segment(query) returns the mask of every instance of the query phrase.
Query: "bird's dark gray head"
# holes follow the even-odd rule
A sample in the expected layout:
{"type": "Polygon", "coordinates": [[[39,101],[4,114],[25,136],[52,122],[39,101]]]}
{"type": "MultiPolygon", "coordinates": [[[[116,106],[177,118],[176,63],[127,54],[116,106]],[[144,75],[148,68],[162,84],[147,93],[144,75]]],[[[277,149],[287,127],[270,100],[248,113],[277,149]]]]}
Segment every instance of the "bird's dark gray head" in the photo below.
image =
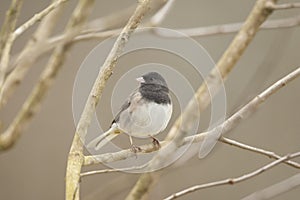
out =
{"type": "Polygon", "coordinates": [[[144,99],[150,101],[152,101],[159,104],[170,104],[171,100],[169,96],[169,90],[167,84],[165,80],[159,73],[155,72],[150,72],[146,74],[136,79],[140,82],[140,84],[139,91],[144,99]]]}
{"type": "Polygon", "coordinates": [[[142,84],[150,84],[159,85],[163,86],[168,87],[166,82],[165,80],[159,73],[155,72],[149,72],[138,78],[137,77],[137,81],[141,83],[142,84]]]}

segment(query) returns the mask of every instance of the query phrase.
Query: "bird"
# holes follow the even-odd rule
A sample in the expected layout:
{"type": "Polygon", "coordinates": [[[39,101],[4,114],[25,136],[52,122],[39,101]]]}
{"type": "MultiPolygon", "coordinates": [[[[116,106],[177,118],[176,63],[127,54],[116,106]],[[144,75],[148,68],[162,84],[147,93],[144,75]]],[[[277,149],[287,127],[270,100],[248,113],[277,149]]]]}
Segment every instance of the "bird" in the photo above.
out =
{"type": "Polygon", "coordinates": [[[168,86],[166,80],[157,72],[149,72],[137,78],[136,79],[140,85],[133,91],[121,107],[119,111],[114,118],[109,129],[104,133],[92,140],[87,146],[89,148],[93,148],[98,150],[104,146],[121,133],[127,133],[129,136],[131,148],[134,153],[141,151],[141,148],[133,144],[132,137],[145,138],[152,138],[153,144],[159,148],[160,146],[159,140],[154,137],[156,135],[165,130],[171,118],[173,109],[172,103],[168,86]]]}

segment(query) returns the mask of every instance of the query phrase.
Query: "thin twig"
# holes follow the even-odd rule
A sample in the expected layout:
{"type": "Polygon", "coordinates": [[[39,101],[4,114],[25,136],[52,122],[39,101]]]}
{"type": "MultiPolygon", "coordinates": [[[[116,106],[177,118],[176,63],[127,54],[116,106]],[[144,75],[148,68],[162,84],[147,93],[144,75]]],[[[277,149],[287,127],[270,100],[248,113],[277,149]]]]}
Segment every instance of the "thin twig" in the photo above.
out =
{"type": "Polygon", "coordinates": [[[272,198],[300,186],[300,173],[297,174],[287,179],[268,187],[262,190],[254,192],[254,193],[242,199],[243,200],[264,200],[272,198]]]}
{"type": "MultiPolygon", "coordinates": [[[[235,33],[239,31],[243,24],[242,22],[237,22],[239,23],[233,23],[227,24],[217,25],[202,27],[191,28],[181,29],[176,29],[174,30],[183,34],[173,34],[167,31],[164,31],[159,29],[155,29],[154,32],[160,36],[165,37],[171,37],[175,38],[180,37],[185,37],[187,36],[192,37],[196,37],[211,36],[215,35],[235,33]]],[[[300,25],[300,15],[295,15],[297,16],[280,19],[268,20],[264,23],[263,23],[259,29],[262,30],[289,28],[296,27],[300,25]]]]}
{"type": "MultiPolygon", "coordinates": [[[[214,35],[223,34],[235,33],[239,31],[243,24],[242,21],[238,23],[234,23],[202,27],[183,29],[176,29],[174,30],[180,32],[184,34],[170,34],[170,32],[166,32],[159,29],[152,29],[155,33],[163,37],[179,37],[188,36],[193,37],[210,36],[214,35]]],[[[260,30],[276,29],[283,28],[288,28],[295,27],[300,25],[300,15],[295,15],[297,16],[287,18],[272,20],[267,21],[261,25],[260,30]]],[[[74,41],[78,42],[95,39],[103,39],[118,34],[121,30],[120,28],[104,31],[103,32],[101,27],[100,29],[94,29],[87,32],[82,32],[81,34],[74,38],[74,41]]],[[[49,51],[51,49],[62,41],[64,36],[62,35],[60,36],[56,36],[52,38],[48,41],[48,46],[43,49],[42,53],[49,51]]],[[[151,27],[151,19],[149,24],[145,22],[145,26],[148,25],[151,27]]]]}
{"type": "Polygon", "coordinates": [[[15,30],[14,33],[15,36],[14,37],[16,38],[23,33],[29,28],[35,24],[36,23],[40,21],[53,10],[55,9],[63,3],[64,3],[69,0],[60,0],[56,1],[51,4],[46,8],[40,12],[34,15],[32,18],[27,21],[22,25],[15,30]]]}
{"type": "MultiPolygon", "coordinates": [[[[129,12],[129,11],[133,10],[132,6],[123,10],[116,14],[95,20],[89,23],[88,29],[81,32],[81,34],[74,38],[74,42],[78,42],[87,40],[96,39],[102,39],[116,35],[120,33],[122,29],[120,28],[110,29],[115,26],[122,24],[120,19],[125,20],[129,12]],[[96,26],[98,28],[92,28],[96,26]]],[[[161,1],[156,0],[154,4],[151,9],[157,12],[151,17],[149,21],[141,24],[146,27],[151,27],[156,26],[161,24],[167,14],[170,10],[175,0],[161,1]]],[[[49,39],[47,49],[44,50],[47,51],[54,46],[58,44],[64,39],[64,35],[60,35],[49,39]]]]}
{"type": "Polygon", "coordinates": [[[22,7],[23,0],[13,0],[8,10],[7,10],[5,19],[3,24],[1,28],[0,35],[0,58],[2,54],[2,51],[8,38],[15,28],[17,19],[20,11],[21,5],[22,7]]]}
{"type": "Polygon", "coordinates": [[[170,200],[175,199],[184,195],[197,191],[201,189],[209,188],[224,185],[231,185],[236,184],[243,181],[247,180],[256,176],[278,165],[283,162],[293,158],[298,157],[300,156],[300,152],[295,152],[297,153],[289,154],[262,167],[254,171],[238,177],[234,178],[230,178],[222,180],[204,184],[193,186],[176,193],[171,195],[164,199],[165,200],[170,200]]]}
{"type": "Polygon", "coordinates": [[[112,74],[112,72],[116,64],[117,59],[123,51],[125,45],[132,33],[137,27],[140,23],[142,18],[149,9],[149,0],[140,0],[136,9],[114,44],[114,45],[100,70],[89,95],[77,126],[71,148],[69,153],[68,160],[66,176],[66,200],[71,200],[75,192],[76,186],[80,179],[80,174],[82,165],[84,160],[83,149],[83,144],[81,139],[84,139],[92,119],[92,117],[102,93],[108,79],[112,74]]]}
{"type": "MultiPolygon", "coordinates": [[[[130,18],[136,7],[135,5],[132,5],[119,11],[113,12],[113,14],[93,20],[87,24],[87,29],[82,31],[82,34],[97,33],[101,32],[106,30],[117,29],[124,26],[127,22],[129,18],[130,18]]],[[[152,0],[149,5],[150,9],[150,15],[152,11],[153,12],[155,13],[160,12],[161,8],[166,6],[167,3],[168,5],[169,0],[152,0]]]]}
{"type": "Polygon", "coordinates": [[[81,173],[80,175],[81,177],[93,175],[98,174],[108,173],[115,172],[122,172],[126,171],[139,170],[144,168],[149,164],[147,163],[145,164],[140,166],[136,166],[124,168],[116,169],[111,169],[95,170],[81,173]]]}
{"type": "MultiPolygon", "coordinates": [[[[120,27],[119,29],[115,29],[99,32],[90,32],[92,33],[78,35],[78,36],[74,38],[74,42],[79,42],[94,39],[103,39],[116,35],[118,35],[122,30],[120,27]]],[[[53,41],[49,41],[50,46],[51,45],[61,42],[58,40],[51,40],[53,41]]],[[[55,39],[57,38],[52,38],[55,39]]]]}
{"type": "Polygon", "coordinates": [[[68,0],[57,0],[59,1],[55,1],[46,8],[40,12],[36,14],[13,32],[8,39],[8,40],[4,48],[3,53],[0,64],[0,105],[3,97],[3,90],[4,78],[6,74],[7,69],[9,65],[10,56],[10,52],[13,44],[16,38],[33,25],[37,22],[44,18],[47,15],[53,10],[68,0]]]}
{"type": "MultiPolygon", "coordinates": [[[[21,83],[21,81],[24,77],[37,58],[40,54],[42,49],[49,45],[46,42],[48,38],[53,31],[62,11],[64,7],[60,6],[51,12],[42,20],[37,29],[31,38],[27,43],[20,54],[15,62],[14,62],[12,71],[7,76],[2,89],[2,95],[0,99],[0,109],[6,104],[7,100],[10,96],[21,83]]],[[[56,45],[51,48],[52,49],[59,45],[56,45]]],[[[65,41],[61,41],[61,44],[65,41]]],[[[56,0],[54,1],[60,1],[56,0]]]]}
{"type": "MultiPolygon", "coordinates": [[[[267,156],[270,158],[276,159],[280,159],[281,157],[273,152],[256,147],[251,146],[246,144],[241,143],[234,140],[223,137],[220,137],[219,140],[220,141],[223,143],[227,144],[243,149],[250,151],[267,156]]],[[[300,164],[296,162],[289,160],[283,162],[293,167],[300,169],[300,164]]]]}
{"type": "MultiPolygon", "coordinates": [[[[265,101],[273,94],[278,91],[289,83],[293,80],[300,76],[300,67],[299,67],[273,84],[257,96],[251,101],[244,106],[224,122],[220,125],[214,129],[207,132],[200,133],[192,136],[185,137],[182,143],[179,147],[187,144],[200,142],[204,140],[208,135],[213,133],[217,130],[221,130],[222,136],[237,126],[241,119],[245,119],[251,114],[255,112],[257,107],[265,101]]],[[[118,152],[102,154],[101,155],[85,156],[84,159],[84,166],[102,163],[107,163],[114,162],[126,159],[136,155],[130,149],[125,149],[127,150],[122,150],[118,152]]],[[[142,150],[140,154],[153,152],[158,150],[151,144],[148,144],[140,146],[142,150]]],[[[167,144],[167,141],[160,141],[162,148],[167,144]]]]}
{"type": "Polygon", "coordinates": [[[274,10],[289,9],[296,8],[300,8],[300,4],[299,2],[293,3],[277,4],[276,4],[272,2],[268,2],[266,5],[267,8],[274,10]]]}
{"type": "Polygon", "coordinates": [[[3,27],[3,37],[1,43],[1,51],[0,70],[0,100],[1,98],[1,92],[4,81],[5,76],[8,66],[10,58],[10,51],[14,41],[16,37],[15,31],[12,30],[16,27],[15,26],[17,21],[18,14],[19,14],[22,3],[22,1],[13,1],[11,6],[8,12],[7,20],[6,23],[12,23],[10,24],[3,24],[8,28],[6,31],[6,27],[3,27]],[[16,8],[12,8],[12,6],[16,6],[16,8]],[[2,45],[4,46],[2,51],[2,45]]]}
{"type": "Polygon", "coordinates": [[[168,0],[166,4],[156,13],[151,17],[149,24],[149,26],[156,26],[160,25],[165,18],[167,14],[168,14],[172,7],[175,1],[176,0],[168,0]]]}
{"type": "Polygon", "coordinates": [[[2,135],[0,135],[0,151],[5,150],[13,146],[19,137],[23,128],[32,118],[37,111],[42,101],[47,93],[55,78],[59,70],[62,66],[64,62],[67,52],[71,46],[72,40],[76,35],[74,29],[79,33],[87,17],[90,9],[89,9],[91,1],[86,4],[84,0],[81,0],[70,20],[65,31],[68,36],[66,42],[58,46],[53,53],[45,69],[42,73],[38,82],[33,89],[31,93],[24,103],[22,107],[12,122],[2,135]]]}
{"type": "MultiPolygon", "coordinates": [[[[171,37],[175,38],[186,37],[196,37],[211,36],[215,35],[235,33],[239,31],[244,23],[240,22],[238,23],[234,23],[210,26],[193,28],[181,29],[174,29],[183,34],[172,34],[171,32],[165,31],[161,29],[153,29],[153,32],[163,37],[171,37]]],[[[262,30],[276,29],[296,27],[300,25],[300,15],[295,15],[297,16],[287,18],[271,20],[269,20],[262,24],[259,29],[262,30]]],[[[74,41],[78,42],[95,39],[103,39],[118,34],[122,29],[114,29],[106,31],[100,31],[96,29],[93,31],[89,31],[89,33],[83,33],[76,37],[74,41]]],[[[56,37],[48,41],[49,45],[45,51],[47,52],[57,44],[64,38],[60,37],[56,37]]],[[[149,24],[146,23],[145,26],[148,25],[152,27],[151,20],[149,24]]]]}

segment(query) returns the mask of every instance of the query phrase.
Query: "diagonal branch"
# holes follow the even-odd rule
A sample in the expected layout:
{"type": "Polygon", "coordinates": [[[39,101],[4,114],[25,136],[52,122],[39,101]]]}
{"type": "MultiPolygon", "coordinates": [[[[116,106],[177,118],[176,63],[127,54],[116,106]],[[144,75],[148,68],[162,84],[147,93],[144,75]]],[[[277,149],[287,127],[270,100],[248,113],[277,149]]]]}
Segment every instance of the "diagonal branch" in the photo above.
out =
{"type": "Polygon", "coordinates": [[[2,135],[0,135],[0,151],[5,150],[13,146],[19,137],[24,126],[31,120],[34,115],[38,110],[39,106],[50,88],[58,72],[62,66],[66,57],[66,52],[70,49],[71,45],[72,38],[75,37],[77,31],[79,33],[88,15],[89,11],[90,4],[82,2],[85,0],[81,0],[79,4],[69,22],[66,29],[66,34],[68,35],[68,39],[63,44],[58,46],[53,53],[45,69],[42,73],[37,83],[33,89],[31,93],[24,103],[22,107],[12,122],[2,135]]]}
{"type": "Polygon", "coordinates": [[[21,5],[22,7],[23,0],[13,0],[7,12],[6,11],[6,16],[3,24],[1,28],[0,37],[0,58],[2,54],[2,51],[8,38],[14,30],[16,25],[17,19],[20,11],[21,5]]]}
{"type": "Polygon", "coordinates": [[[289,154],[262,167],[254,171],[238,177],[234,178],[230,178],[223,180],[218,181],[204,184],[198,185],[188,188],[169,196],[163,200],[170,200],[175,199],[182,196],[192,192],[199,191],[197,190],[208,188],[224,185],[231,185],[236,184],[243,181],[247,180],[256,176],[278,165],[283,162],[291,159],[300,156],[300,152],[295,152],[297,153],[289,154]]]}
{"type": "Polygon", "coordinates": [[[123,51],[124,47],[130,36],[140,23],[143,17],[149,8],[149,0],[140,0],[136,9],[126,25],[117,39],[114,45],[100,70],[100,71],[95,81],[84,108],[77,126],[71,148],[69,153],[68,160],[66,175],[66,200],[72,200],[75,194],[78,183],[79,184],[81,168],[84,160],[83,149],[83,144],[81,139],[84,139],[92,119],[92,117],[102,93],[108,79],[111,75],[116,63],[117,59],[123,51]]]}
{"type": "MultiPolygon", "coordinates": [[[[257,153],[263,155],[267,156],[270,158],[276,159],[280,159],[282,157],[273,152],[256,147],[241,143],[231,139],[223,137],[220,137],[219,140],[220,142],[233,146],[246,150],[257,153]]],[[[296,162],[289,160],[283,162],[293,167],[300,169],[300,164],[296,162]]]]}
{"type": "MultiPolygon", "coordinates": [[[[0,110],[7,102],[8,97],[13,93],[17,86],[21,84],[21,80],[29,69],[33,64],[40,53],[42,48],[47,45],[46,42],[48,38],[53,31],[62,11],[64,6],[58,7],[47,15],[44,20],[43,19],[35,32],[31,38],[27,43],[20,54],[15,62],[12,62],[13,70],[7,76],[3,85],[2,91],[2,95],[0,99],[0,110]]],[[[52,50],[55,47],[53,46],[52,50]]],[[[60,1],[56,0],[54,1],[60,1]]]]}
{"type": "Polygon", "coordinates": [[[3,96],[4,89],[3,88],[4,80],[8,66],[9,66],[10,54],[11,49],[14,42],[16,38],[33,25],[39,21],[47,15],[53,10],[59,6],[63,3],[67,1],[68,0],[57,0],[59,1],[55,1],[46,8],[40,12],[36,14],[22,25],[16,29],[13,33],[12,32],[8,38],[8,39],[4,48],[0,63],[0,104],[1,104],[3,96]]]}
{"type": "Polygon", "coordinates": [[[260,191],[257,191],[242,199],[243,200],[263,200],[270,199],[283,193],[293,189],[300,186],[300,173],[297,174],[287,179],[268,187],[260,191]]]}
{"type": "MultiPolygon", "coordinates": [[[[237,22],[239,23],[232,23],[228,24],[216,25],[201,27],[192,28],[180,29],[174,29],[177,31],[182,33],[187,36],[192,37],[196,37],[211,36],[215,35],[226,34],[235,33],[239,31],[243,24],[242,22],[237,22]]],[[[296,15],[296,16],[285,18],[280,19],[268,20],[264,23],[261,25],[260,30],[278,29],[283,28],[288,28],[295,27],[300,25],[300,15],[296,15]]],[[[155,33],[163,37],[182,37],[182,35],[180,34],[171,34],[168,32],[157,29],[155,33]]]]}

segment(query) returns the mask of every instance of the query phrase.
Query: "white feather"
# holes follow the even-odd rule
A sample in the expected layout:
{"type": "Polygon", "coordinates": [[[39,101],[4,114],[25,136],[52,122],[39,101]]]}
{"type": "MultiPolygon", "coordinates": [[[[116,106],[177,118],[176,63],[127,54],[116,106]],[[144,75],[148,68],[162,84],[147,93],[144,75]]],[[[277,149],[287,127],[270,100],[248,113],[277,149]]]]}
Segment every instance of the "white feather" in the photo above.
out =
{"type": "Polygon", "coordinates": [[[113,124],[110,129],[96,138],[91,141],[87,146],[87,148],[95,148],[93,149],[98,150],[107,144],[113,139],[117,136],[118,136],[119,132],[117,132],[118,128],[117,128],[116,124],[113,124]]]}
{"type": "Polygon", "coordinates": [[[154,102],[146,103],[143,102],[136,106],[133,112],[131,112],[131,109],[127,109],[121,113],[120,118],[118,125],[118,128],[123,131],[134,137],[143,138],[156,135],[165,129],[171,117],[172,113],[172,104],[158,104],[154,102]]]}

